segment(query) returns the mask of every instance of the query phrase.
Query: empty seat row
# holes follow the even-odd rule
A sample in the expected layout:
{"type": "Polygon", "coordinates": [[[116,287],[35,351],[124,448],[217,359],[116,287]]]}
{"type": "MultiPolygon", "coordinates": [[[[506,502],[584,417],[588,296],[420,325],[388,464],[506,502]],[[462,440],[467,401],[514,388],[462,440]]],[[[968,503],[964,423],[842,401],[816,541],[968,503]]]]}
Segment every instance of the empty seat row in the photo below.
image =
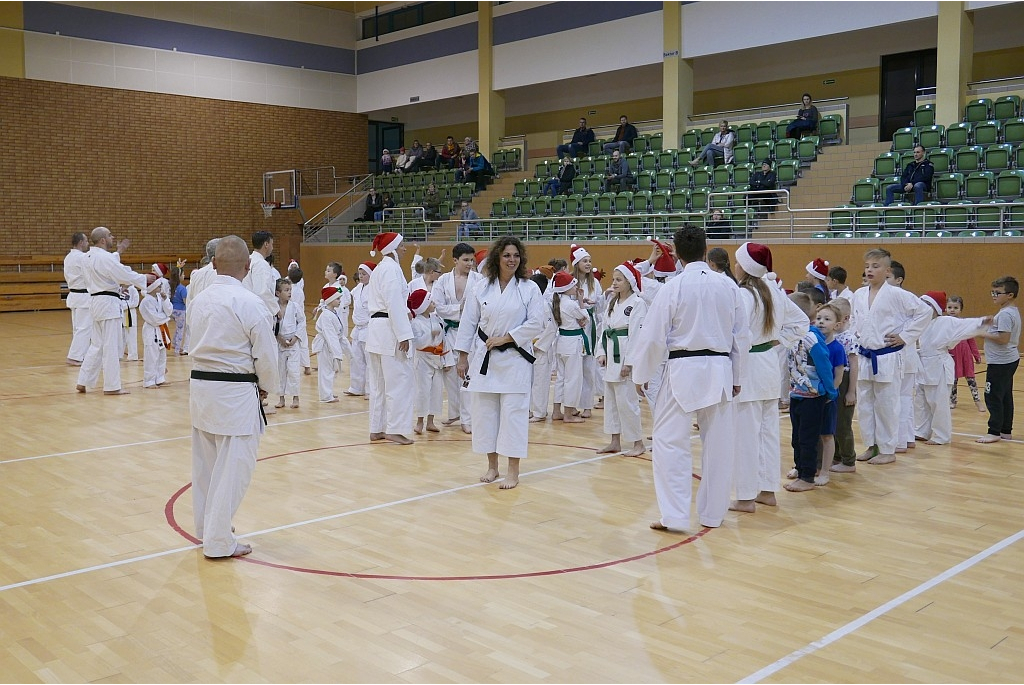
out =
{"type": "Polygon", "coordinates": [[[937,202],[928,202],[915,206],[892,205],[888,207],[874,206],[854,211],[851,206],[830,211],[829,226],[832,231],[862,231],[875,230],[888,231],[948,229],[953,230],[979,229],[984,230],[1019,230],[1024,228],[1024,204],[1012,203],[1002,200],[988,200],[978,203],[960,201],[944,205],[937,202]],[[980,204],[971,208],[970,204],[980,204]]]}
{"type": "Polygon", "coordinates": [[[683,188],[675,190],[642,191],[634,192],[579,193],[567,196],[528,196],[496,199],[492,202],[491,217],[498,218],[521,216],[565,216],[607,214],[620,214],[701,211],[711,208],[743,207],[761,200],[773,199],[766,196],[747,196],[748,186],[723,186],[718,188],[697,189],[683,188]]]}
{"type": "MultiPolygon", "coordinates": [[[[1024,116],[1024,112],[1021,108],[1021,98],[1016,95],[1005,95],[993,100],[989,98],[980,98],[972,100],[965,106],[962,121],[972,123],[993,120],[999,120],[1004,121],[1018,117],[1024,116]]],[[[913,117],[914,126],[921,127],[931,126],[936,124],[934,104],[924,104],[916,108],[913,117]]]]}
{"type": "Polygon", "coordinates": [[[970,145],[988,145],[1000,143],[1011,143],[1017,145],[1024,143],[1024,118],[1018,117],[1004,122],[996,120],[990,120],[979,122],[960,122],[949,126],[933,125],[922,127],[907,127],[899,129],[893,135],[892,151],[899,152],[912,150],[917,143],[927,149],[945,147],[957,148],[970,145]]]}
{"type": "Polygon", "coordinates": [[[890,238],[920,238],[969,237],[973,238],[990,237],[1010,237],[1019,238],[1023,235],[1021,230],[1005,230],[987,231],[975,229],[956,232],[943,230],[925,231],[910,230],[889,232],[883,231],[841,231],[817,232],[811,235],[814,239],[869,239],[874,240],[890,238]]]}
{"type": "MultiPolygon", "coordinates": [[[[506,233],[523,237],[529,240],[565,240],[569,239],[642,241],[646,235],[653,233],[668,233],[688,223],[706,228],[710,216],[705,213],[684,213],[644,217],[638,216],[601,216],[560,219],[555,217],[521,218],[493,224],[493,234],[506,233]]],[[[724,225],[709,228],[709,237],[729,238],[747,236],[755,224],[756,218],[752,210],[725,210],[723,214],[724,225]]]]}

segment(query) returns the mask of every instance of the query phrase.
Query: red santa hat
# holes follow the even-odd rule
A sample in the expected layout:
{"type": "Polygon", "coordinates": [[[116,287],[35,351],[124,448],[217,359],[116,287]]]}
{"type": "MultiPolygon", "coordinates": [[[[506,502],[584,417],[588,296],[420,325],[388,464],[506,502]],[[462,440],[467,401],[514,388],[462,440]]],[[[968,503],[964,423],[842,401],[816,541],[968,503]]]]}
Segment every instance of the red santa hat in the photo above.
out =
{"type": "Polygon", "coordinates": [[[169,271],[169,266],[165,263],[154,263],[151,267],[152,272],[159,278],[165,277],[169,271]]]}
{"type": "Polygon", "coordinates": [[[480,249],[475,254],[475,258],[478,272],[482,272],[488,256],[490,251],[487,249],[480,249]]]}
{"type": "Polygon", "coordinates": [[[755,278],[762,278],[772,271],[772,255],[770,250],[766,245],[750,242],[746,242],[739,247],[735,254],[736,263],[741,266],[744,272],[755,278]]]}
{"type": "Polygon", "coordinates": [[[642,278],[639,272],[632,263],[627,261],[615,267],[615,271],[620,272],[631,286],[634,292],[642,292],[642,278]]]}
{"type": "Polygon", "coordinates": [[[361,270],[365,272],[370,275],[376,266],[376,263],[371,261],[365,261],[358,266],[356,270],[361,270]]]}
{"type": "Polygon", "coordinates": [[[424,289],[417,289],[411,293],[407,299],[407,306],[414,315],[419,315],[426,311],[430,304],[432,299],[430,293],[424,289]]]}
{"type": "Polygon", "coordinates": [[[555,293],[563,293],[569,290],[578,283],[577,279],[570,273],[565,271],[560,271],[554,275],[553,289],[555,293]]]}
{"type": "Polygon", "coordinates": [[[931,306],[940,317],[945,311],[947,300],[946,293],[942,291],[928,291],[919,298],[931,306]]]}
{"type": "Polygon", "coordinates": [[[146,293],[154,294],[159,290],[166,289],[169,293],[169,283],[165,278],[156,278],[154,273],[147,275],[147,282],[146,293]],[[149,281],[149,276],[154,276],[153,280],[149,281]]]}
{"type": "Polygon", "coordinates": [[[400,234],[393,232],[383,232],[376,235],[373,240],[370,255],[375,257],[378,250],[382,255],[386,255],[396,250],[404,238],[400,234]]]}
{"type": "Polygon", "coordinates": [[[605,272],[601,269],[596,268],[592,268],[593,275],[596,280],[600,281],[606,276],[605,272]]]}
{"type": "Polygon", "coordinates": [[[668,245],[652,237],[648,237],[648,240],[653,243],[659,248],[660,254],[653,266],[653,272],[655,277],[666,277],[676,273],[676,261],[672,254],[668,245]]]}
{"type": "Polygon", "coordinates": [[[823,282],[828,275],[828,270],[829,262],[820,258],[816,258],[806,266],[806,272],[812,277],[823,282]]]}
{"type": "Polygon", "coordinates": [[[325,306],[330,303],[341,298],[341,292],[339,288],[332,286],[327,286],[322,289],[321,293],[322,305],[325,306]]]}
{"type": "Polygon", "coordinates": [[[583,247],[573,243],[570,247],[570,262],[573,267],[583,259],[592,256],[583,247]]]}

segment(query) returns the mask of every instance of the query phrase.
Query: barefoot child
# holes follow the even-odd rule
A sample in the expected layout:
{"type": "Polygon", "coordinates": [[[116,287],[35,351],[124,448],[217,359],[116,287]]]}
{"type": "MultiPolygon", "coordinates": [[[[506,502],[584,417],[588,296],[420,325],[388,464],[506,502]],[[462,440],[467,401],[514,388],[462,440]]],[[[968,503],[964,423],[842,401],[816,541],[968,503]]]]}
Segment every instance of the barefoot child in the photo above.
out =
{"type": "Polygon", "coordinates": [[[140,297],[138,287],[133,286],[122,286],[123,313],[124,325],[125,347],[128,361],[139,361],[138,342],[138,330],[140,297]]]}
{"type": "Polygon", "coordinates": [[[323,310],[315,323],[316,335],[311,346],[311,351],[318,356],[318,389],[320,401],[326,403],[338,402],[338,398],[333,392],[336,370],[340,364],[343,356],[341,341],[343,329],[338,310],[341,300],[341,294],[335,286],[325,286],[321,292],[323,310]]]}
{"type": "Polygon", "coordinates": [[[599,367],[603,367],[604,393],[606,403],[604,410],[604,431],[612,436],[610,443],[596,452],[601,453],[614,453],[622,451],[621,438],[632,445],[623,456],[638,456],[644,454],[646,450],[643,439],[639,401],[636,387],[631,380],[632,366],[629,356],[629,338],[640,331],[648,308],[640,297],[642,278],[636,268],[628,261],[615,268],[612,273],[611,288],[613,296],[608,306],[596,360],[599,367]]]}
{"type": "MultiPolygon", "coordinates": [[[[896,453],[902,453],[915,448],[914,431],[914,395],[917,384],[916,377],[920,367],[920,361],[915,344],[907,344],[899,352],[900,362],[902,366],[902,379],[900,383],[900,413],[896,453]]],[[[886,279],[889,284],[902,289],[906,278],[906,272],[904,266],[896,260],[892,260],[886,279]]]]}
{"type": "Polygon", "coordinates": [[[171,342],[168,326],[173,310],[170,300],[169,285],[165,278],[157,278],[147,287],[146,294],[139,305],[139,311],[144,323],[142,328],[143,344],[143,369],[144,375],[143,388],[154,388],[164,384],[167,364],[167,349],[171,342]]]}
{"type": "Polygon", "coordinates": [[[275,331],[278,343],[278,356],[280,385],[279,400],[274,408],[284,408],[286,395],[292,395],[291,408],[299,408],[299,379],[300,359],[299,348],[297,347],[301,317],[296,304],[291,301],[292,282],[286,278],[280,278],[276,283],[276,293],[280,308],[276,318],[275,331]]]}
{"type": "Polygon", "coordinates": [[[297,262],[293,260],[288,264],[287,277],[292,284],[292,294],[291,301],[295,303],[301,318],[298,346],[300,358],[300,362],[304,375],[311,375],[309,346],[304,291],[304,275],[297,262]]]}
{"type": "Polygon", "coordinates": [[[582,363],[583,367],[581,398],[577,406],[581,411],[581,418],[590,418],[595,404],[595,395],[599,392],[601,376],[598,369],[595,356],[597,340],[597,332],[603,312],[603,293],[599,281],[595,278],[592,259],[588,251],[581,246],[572,243],[570,250],[572,275],[577,281],[580,294],[580,304],[589,319],[582,327],[585,343],[582,363]]]}
{"type": "MultiPolygon", "coordinates": [[[[981,358],[974,336],[959,342],[950,352],[954,362],[954,374],[949,401],[951,410],[957,407],[957,386],[959,378],[965,378],[977,409],[980,413],[985,413],[986,409],[982,403],[975,377],[975,363],[980,363],[981,358]]],[[[956,318],[961,318],[964,306],[962,297],[955,295],[947,296],[946,315],[956,318]]]]}
{"type": "MultiPolygon", "coordinates": [[[[532,368],[533,376],[531,394],[530,423],[537,423],[545,421],[547,417],[551,392],[551,378],[552,362],[555,355],[555,345],[558,334],[558,328],[554,321],[549,299],[545,300],[544,323],[543,331],[534,342],[534,349],[535,361],[532,368]]],[[[530,277],[538,286],[541,291],[542,295],[547,292],[549,285],[549,280],[544,273],[536,273],[530,277]]],[[[550,270],[552,277],[554,273],[550,270]]]]}
{"type": "Polygon", "coordinates": [[[426,289],[416,289],[409,295],[407,303],[413,318],[411,322],[415,352],[414,367],[415,389],[415,414],[417,418],[414,430],[415,434],[422,434],[424,430],[424,416],[426,420],[426,431],[435,433],[440,432],[434,422],[435,415],[440,414],[442,407],[443,367],[450,362],[451,350],[445,346],[444,328],[441,320],[436,313],[431,296],[426,289]]]}
{"type": "Polygon", "coordinates": [[[350,292],[353,329],[350,338],[351,342],[350,371],[350,386],[344,393],[349,396],[365,396],[366,387],[367,357],[365,347],[366,336],[370,315],[366,303],[366,294],[365,289],[376,263],[368,261],[360,264],[357,270],[357,283],[350,292]]]}
{"type": "Polygon", "coordinates": [[[985,353],[987,362],[985,400],[990,416],[988,424],[988,434],[975,442],[988,443],[1011,439],[1014,407],[1013,396],[1013,377],[1019,364],[1020,356],[1018,347],[1022,328],[1021,318],[1016,302],[1019,291],[1019,282],[1013,276],[1004,276],[993,281],[991,295],[996,305],[1000,307],[991,327],[981,335],[985,340],[985,353]]]}
{"type": "Polygon", "coordinates": [[[920,298],[932,308],[934,317],[919,340],[921,365],[917,377],[917,390],[915,400],[915,439],[925,441],[931,445],[949,444],[952,436],[952,425],[948,389],[953,379],[954,363],[949,351],[960,341],[980,334],[984,326],[991,323],[991,317],[970,319],[963,319],[941,315],[947,308],[946,294],[940,291],[930,291],[920,298]]]}
{"type": "MultiPolygon", "coordinates": [[[[813,490],[817,464],[819,440],[825,417],[826,402],[836,399],[837,394],[833,382],[834,369],[831,364],[824,336],[816,326],[811,326],[808,331],[787,354],[790,383],[790,414],[795,468],[788,474],[793,480],[784,486],[788,491],[799,492],[813,490]]],[[[789,298],[803,310],[809,322],[815,317],[815,308],[808,293],[795,293],[789,298]]]]}
{"type": "Polygon", "coordinates": [[[847,357],[847,366],[838,389],[839,394],[836,402],[837,418],[835,439],[836,449],[829,471],[840,473],[856,472],[856,458],[855,441],[852,424],[856,404],[858,361],[856,352],[857,348],[851,329],[851,303],[847,296],[838,296],[829,303],[838,309],[842,317],[840,330],[835,339],[842,344],[847,357]]]}
{"type": "MultiPolygon", "coordinates": [[[[842,311],[830,303],[819,308],[816,314],[815,326],[824,336],[829,356],[829,363],[832,368],[833,387],[838,389],[841,385],[847,363],[847,357],[843,344],[834,338],[841,325],[842,311]]],[[[819,444],[818,472],[814,480],[815,485],[822,486],[829,483],[829,473],[835,454],[835,438],[838,410],[838,393],[836,398],[830,400],[826,403],[819,444]]]]}
{"type": "MultiPolygon", "coordinates": [[[[584,310],[577,279],[567,272],[560,272],[555,275],[553,287],[552,312],[554,320],[559,329],[556,345],[556,361],[559,373],[555,391],[555,415],[561,415],[564,423],[581,423],[584,419],[578,415],[576,410],[584,399],[584,355],[591,353],[589,340],[585,335],[583,326],[588,325],[591,319],[584,310]]],[[[594,395],[590,392],[591,402],[594,395]]]]}
{"type": "Polygon", "coordinates": [[[858,344],[858,371],[857,390],[858,418],[865,449],[856,459],[873,464],[893,464],[899,441],[900,393],[903,371],[899,351],[906,345],[914,345],[930,320],[930,308],[911,293],[886,283],[892,256],[885,249],[877,248],[865,253],[865,277],[868,285],[857,290],[852,298],[854,334],[858,344]]]}

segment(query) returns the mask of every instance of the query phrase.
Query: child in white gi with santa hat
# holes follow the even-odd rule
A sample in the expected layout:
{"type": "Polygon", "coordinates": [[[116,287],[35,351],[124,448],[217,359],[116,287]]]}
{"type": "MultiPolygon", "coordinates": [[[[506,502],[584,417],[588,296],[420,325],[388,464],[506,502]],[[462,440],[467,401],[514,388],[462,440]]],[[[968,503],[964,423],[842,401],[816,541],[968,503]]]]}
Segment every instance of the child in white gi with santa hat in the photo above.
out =
{"type": "Polygon", "coordinates": [[[317,333],[311,346],[311,352],[318,355],[318,389],[320,401],[326,403],[338,402],[338,398],[333,391],[335,375],[343,357],[343,349],[341,343],[343,328],[338,311],[341,300],[341,294],[338,288],[326,285],[321,292],[323,309],[315,324],[317,333]]]}
{"type": "Polygon", "coordinates": [[[558,328],[558,336],[555,348],[556,352],[557,376],[555,395],[556,414],[561,415],[564,423],[581,423],[585,419],[576,411],[585,400],[584,363],[585,355],[592,355],[590,340],[583,329],[592,321],[585,309],[577,279],[567,272],[560,272],[555,275],[551,289],[553,293],[551,307],[554,321],[558,328]]]}
{"type": "Polygon", "coordinates": [[[139,311],[144,323],[142,328],[143,346],[143,388],[154,388],[164,384],[167,364],[167,350],[171,343],[168,324],[172,316],[173,309],[170,299],[169,283],[163,278],[156,278],[151,275],[153,281],[147,287],[146,294],[140,303],[139,311]]]}
{"type": "Polygon", "coordinates": [[[443,368],[451,363],[452,353],[445,344],[444,328],[440,319],[435,311],[434,304],[429,292],[425,288],[412,291],[408,299],[408,306],[413,315],[411,323],[416,351],[414,361],[416,421],[414,432],[423,434],[425,418],[427,432],[440,432],[434,422],[434,417],[441,412],[442,406],[443,368]]]}

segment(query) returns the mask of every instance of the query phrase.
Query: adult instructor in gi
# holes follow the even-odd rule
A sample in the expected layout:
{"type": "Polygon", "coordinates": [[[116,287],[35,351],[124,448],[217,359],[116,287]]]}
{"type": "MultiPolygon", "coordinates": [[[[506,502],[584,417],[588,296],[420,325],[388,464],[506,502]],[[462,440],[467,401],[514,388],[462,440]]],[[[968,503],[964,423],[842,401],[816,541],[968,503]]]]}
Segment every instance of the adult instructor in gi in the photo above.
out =
{"type": "Polygon", "coordinates": [[[241,284],[251,266],[247,246],[241,238],[232,235],[222,238],[217,245],[213,262],[216,274],[212,281],[189,305],[192,330],[190,405],[192,424],[192,487],[196,537],[203,539],[203,554],[209,558],[236,557],[251,553],[251,546],[238,542],[230,522],[249,485],[255,466],[258,447],[265,421],[261,413],[260,400],[278,387],[278,357],[272,317],[262,299],[241,284]]]}
{"type": "Polygon", "coordinates": [[[704,229],[687,224],[674,234],[675,253],[684,268],[677,277],[665,283],[650,306],[643,328],[630,344],[634,382],[640,385],[652,380],[667,356],[662,383],[654,410],[652,458],[656,496],[662,518],[650,524],[652,529],[685,531],[689,528],[692,482],[691,424],[698,422],[702,438],[701,479],[696,501],[700,525],[713,528],[721,525],[730,503],[736,431],[749,428],[735,425],[733,396],[738,395],[750,345],[750,320],[737,285],[726,276],[713,271],[704,260],[707,249],[704,229]]]}
{"type": "Polygon", "coordinates": [[[504,236],[494,243],[485,262],[482,279],[467,293],[455,346],[459,354],[457,369],[459,376],[468,380],[473,416],[487,418],[474,423],[472,435],[473,452],[488,454],[488,469],[480,481],[493,482],[499,478],[498,458],[500,453],[508,457],[508,472],[499,489],[513,489],[518,485],[520,460],[527,456],[533,356],[532,341],[542,334],[546,305],[537,285],[527,277],[525,248],[515,236],[504,236]]]}

